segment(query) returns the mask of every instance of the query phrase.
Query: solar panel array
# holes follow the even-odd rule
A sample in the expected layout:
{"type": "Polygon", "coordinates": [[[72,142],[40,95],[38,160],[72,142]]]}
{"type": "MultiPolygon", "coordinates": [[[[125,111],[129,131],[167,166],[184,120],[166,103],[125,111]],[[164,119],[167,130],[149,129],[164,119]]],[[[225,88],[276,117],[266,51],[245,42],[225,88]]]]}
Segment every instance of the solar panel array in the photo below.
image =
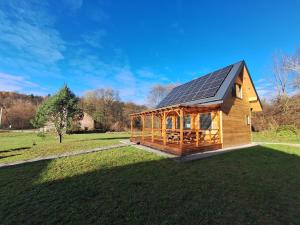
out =
{"type": "Polygon", "coordinates": [[[174,105],[188,102],[207,98],[215,96],[220,87],[234,65],[231,65],[213,72],[204,76],[198,78],[179,86],[174,88],[158,105],[157,108],[159,108],[174,105]]]}

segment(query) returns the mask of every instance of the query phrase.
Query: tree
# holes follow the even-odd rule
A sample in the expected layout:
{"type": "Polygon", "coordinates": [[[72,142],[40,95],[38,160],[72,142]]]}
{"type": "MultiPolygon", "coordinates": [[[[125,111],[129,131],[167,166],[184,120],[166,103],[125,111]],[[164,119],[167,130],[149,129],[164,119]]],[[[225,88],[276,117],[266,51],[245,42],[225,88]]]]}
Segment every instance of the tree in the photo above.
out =
{"type": "Polygon", "coordinates": [[[147,109],[147,107],[138,105],[131,103],[122,102],[119,97],[118,91],[108,88],[100,88],[102,89],[91,90],[85,93],[85,94],[81,100],[81,106],[84,111],[93,117],[96,122],[96,128],[105,131],[120,131],[125,130],[130,127],[130,119],[129,114],[147,109]]]}
{"type": "Polygon", "coordinates": [[[35,119],[31,122],[35,127],[39,127],[44,126],[46,122],[53,123],[56,133],[59,138],[59,143],[61,143],[63,135],[66,131],[68,127],[70,127],[73,120],[79,120],[82,116],[82,111],[79,107],[79,99],[75,95],[69,88],[67,85],[64,85],[56,94],[50,97],[39,107],[35,119]]]}
{"type": "Polygon", "coordinates": [[[149,106],[153,108],[157,106],[161,100],[167,96],[171,91],[173,88],[177,86],[178,85],[173,84],[165,85],[157,84],[153,86],[152,86],[148,95],[148,102],[149,106]]]}
{"type": "Polygon", "coordinates": [[[287,95],[289,80],[289,74],[284,68],[285,58],[283,54],[276,54],[273,58],[273,84],[275,85],[277,92],[277,98],[281,98],[286,96],[287,95]]]}
{"type": "Polygon", "coordinates": [[[20,99],[16,99],[18,100],[15,100],[7,111],[7,117],[8,117],[12,127],[14,129],[18,128],[19,129],[23,129],[30,128],[30,120],[34,118],[35,116],[36,111],[37,107],[30,101],[26,100],[26,101],[20,99]]]}
{"type": "Polygon", "coordinates": [[[283,68],[287,73],[291,73],[295,74],[295,76],[293,82],[293,87],[296,88],[300,88],[300,48],[295,54],[290,56],[291,55],[284,55],[283,68]]]}

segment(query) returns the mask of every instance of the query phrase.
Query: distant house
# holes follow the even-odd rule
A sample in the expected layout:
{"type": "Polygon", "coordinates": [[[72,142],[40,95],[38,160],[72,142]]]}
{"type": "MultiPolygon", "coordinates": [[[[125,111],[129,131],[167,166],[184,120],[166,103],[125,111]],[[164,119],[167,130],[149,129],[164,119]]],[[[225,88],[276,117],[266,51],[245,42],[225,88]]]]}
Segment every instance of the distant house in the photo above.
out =
{"type": "Polygon", "coordinates": [[[85,112],[84,113],[84,114],[83,118],[79,121],[80,125],[80,129],[83,130],[88,131],[95,130],[95,121],[92,116],[91,116],[85,112]]]}
{"type": "Polygon", "coordinates": [[[262,107],[261,103],[246,65],[244,61],[241,61],[203,76],[174,88],[158,105],[155,109],[133,114],[131,114],[131,141],[179,155],[185,155],[190,153],[246,144],[251,143],[251,116],[252,112],[262,111],[262,107]]]}
{"type": "MultiPolygon", "coordinates": [[[[98,128],[96,123],[92,116],[85,112],[84,113],[82,119],[79,121],[75,123],[78,124],[79,128],[79,130],[86,131],[92,131],[98,128]]],[[[45,132],[49,132],[54,131],[54,124],[51,122],[47,122],[43,128],[41,129],[45,132]]]]}

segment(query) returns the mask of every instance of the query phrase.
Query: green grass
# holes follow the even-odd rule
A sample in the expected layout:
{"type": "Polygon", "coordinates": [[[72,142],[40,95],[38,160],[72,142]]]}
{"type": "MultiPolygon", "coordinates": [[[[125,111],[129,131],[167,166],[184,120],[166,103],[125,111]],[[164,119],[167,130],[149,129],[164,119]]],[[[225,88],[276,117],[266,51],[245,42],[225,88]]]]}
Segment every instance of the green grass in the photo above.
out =
{"type": "Polygon", "coordinates": [[[0,169],[0,218],[1,224],[100,224],[104,225],[145,224],[170,224],[174,225],[205,224],[300,224],[300,149],[291,147],[275,145],[267,145],[248,148],[189,163],[180,163],[130,147],[66,158],[46,161],[0,169]]]}
{"type": "MultiPolygon", "coordinates": [[[[285,133],[283,132],[279,133],[275,131],[262,131],[260,132],[254,132],[252,133],[252,137],[253,141],[258,142],[272,142],[276,143],[276,142],[295,143],[300,143],[300,136],[292,133],[285,133]]],[[[300,135],[300,130],[299,133],[300,135]]]]}
{"type": "Polygon", "coordinates": [[[0,163],[8,162],[12,162],[20,160],[28,159],[45,156],[77,150],[89,149],[99,147],[115,144],[119,144],[120,140],[124,139],[129,138],[129,133],[108,133],[86,134],[81,134],[65,135],[62,143],[60,144],[55,136],[49,134],[44,137],[40,137],[35,133],[28,133],[4,132],[0,134],[0,163]]]}

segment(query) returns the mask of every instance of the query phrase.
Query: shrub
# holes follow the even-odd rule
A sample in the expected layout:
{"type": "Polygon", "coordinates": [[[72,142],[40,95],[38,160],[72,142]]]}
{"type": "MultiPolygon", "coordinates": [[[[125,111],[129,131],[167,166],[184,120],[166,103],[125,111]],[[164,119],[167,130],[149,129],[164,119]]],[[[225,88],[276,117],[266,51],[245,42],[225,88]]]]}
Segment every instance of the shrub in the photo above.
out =
{"type": "Polygon", "coordinates": [[[43,139],[45,139],[46,136],[44,132],[39,132],[38,131],[37,136],[43,139]]]}
{"type": "Polygon", "coordinates": [[[298,136],[299,134],[297,127],[293,125],[281,125],[283,126],[279,126],[276,130],[276,134],[279,136],[285,137],[288,136],[298,136]]]}

